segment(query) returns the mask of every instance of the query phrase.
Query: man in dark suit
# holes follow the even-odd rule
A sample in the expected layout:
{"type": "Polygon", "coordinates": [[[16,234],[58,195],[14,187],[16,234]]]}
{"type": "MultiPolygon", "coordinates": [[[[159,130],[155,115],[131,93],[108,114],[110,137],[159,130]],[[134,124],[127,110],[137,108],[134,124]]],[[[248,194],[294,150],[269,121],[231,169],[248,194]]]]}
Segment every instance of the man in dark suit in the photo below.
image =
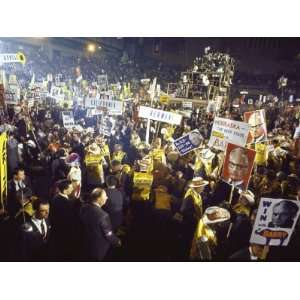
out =
{"type": "Polygon", "coordinates": [[[26,177],[24,168],[18,167],[13,172],[13,177],[8,183],[8,201],[7,206],[8,204],[8,212],[11,217],[14,217],[16,213],[17,213],[21,206],[21,205],[17,200],[17,193],[23,191],[27,190],[31,190],[31,186],[28,178],[26,177]]]}
{"type": "Polygon", "coordinates": [[[49,203],[42,200],[38,199],[33,202],[33,208],[35,212],[33,216],[28,223],[29,227],[29,230],[23,232],[22,247],[22,256],[23,260],[28,261],[43,261],[47,260],[47,249],[51,228],[50,224],[48,220],[49,212],[49,203]]]}
{"type": "Polygon", "coordinates": [[[68,180],[60,180],[57,185],[59,193],[50,201],[50,216],[49,216],[52,227],[51,249],[55,259],[61,261],[75,260],[75,257],[77,232],[76,228],[78,223],[76,218],[76,214],[74,209],[72,200],[69,197],[73,190],[72,182],[68,180]]]}
{"type": "Polygon", "coordinates": [[[122,193],[116,188],[118,183],[118,181],[116,177],[111,175],[107,177],[106,181],[107,189],[105,189],[108,198],[106,203],[103,207],[104,210],[108,213],[110,217],[113,230],[115,231],[121,226],[123,219],[123,201],[124,201],[122,193]]]}
{"type": "Polygon", "coordinates": [[[85,234],[86,258],[90,261],[100,261],[104,260],[111,246],[121,246],[121,242],[117,236],[113,232],[109,216],[101,207],[105,204],[107,200],[107,196],[105,190],[97,188],[92,191],[90,198],[90,202],[81,208],[80,214],[85,234]]]}
{"type": "Polygon", "coordinates": [[[269,247],[267,245],[265,249],[263,245],[251,244],[249,245],[251,246],[242,249],[233,254],[229,259],[231,261],[262,261],[266,260],[266,257],[269,251],[269,247]]]}

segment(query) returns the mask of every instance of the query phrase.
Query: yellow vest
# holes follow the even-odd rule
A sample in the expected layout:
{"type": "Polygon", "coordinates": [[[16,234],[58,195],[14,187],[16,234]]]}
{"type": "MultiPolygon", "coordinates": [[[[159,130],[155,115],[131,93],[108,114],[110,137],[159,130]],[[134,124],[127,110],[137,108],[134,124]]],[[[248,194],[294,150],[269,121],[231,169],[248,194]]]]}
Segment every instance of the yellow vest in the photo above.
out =
{"type": "Polygon", "coordinates": [[[155,209],[171,210],[171,200],[172,199],[170,194],[166,192],[162,191],[158,189],[156,190],[155,191],[155,209]]]}
{"type": "Polygon", "coordinates": [[[125,155],[125,152],[121,151],[116,151],[118,152],[113,152],[112,156],[112,160],[116,160],[120,162],[122,162],[123,159],[125,155]]]}
{"type": "Polygon", "coordinates": [[[217,244],[217,239],[214,231],[208,226],[204,224],[202,218],[201,218],[198,223],[197,228],[195,232],[194,237],[192,244],[190,255],[191,258],[197,258],[198,255],[196,254],[198,253],[197,248],[197,242],[201,237],[205,237],[209,240],[208,241],[209,246],[215,247],[217,244]]]}
{"type": "Polygon", "coordinates": [[[203,203],[201,195],[194,190],[193,188],[189,188],[185,194],[184,199],[185,199],[190,196],[192,197],[194,206],[195,208],[197,218],[201,218],[203,214],[203,203]]]}
{"type": "Polygon", "coordinates": [[[85,157],[85,162],[86,166],[101,164],[102,162],[102,155],[100,154],[86,154],[85,157]]]}
{"type": "Polygon", "coordinates": [[[265,164],[268,159],[268,156],[267,145],[263,143],[259,143],[255,144],[255,149],[256,153],[255,160],[256,164],[261,166],[265,164]]]}
{"type": "Polygon", "coordinates": [[[132,200],[139,201],[146,201],[150,199],[150,194],[151,188],[153,181],[153,175],[151,174],[139,172],[134,172],[133,180],[133,184],[134,190],[132,197],[132,200]]]}

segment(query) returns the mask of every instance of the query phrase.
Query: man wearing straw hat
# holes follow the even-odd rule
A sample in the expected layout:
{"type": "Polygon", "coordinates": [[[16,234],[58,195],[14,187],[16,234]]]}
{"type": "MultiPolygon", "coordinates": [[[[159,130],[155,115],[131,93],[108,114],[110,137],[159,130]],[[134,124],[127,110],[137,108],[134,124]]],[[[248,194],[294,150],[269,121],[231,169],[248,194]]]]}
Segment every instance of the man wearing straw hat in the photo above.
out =
{"type": "Polygon", "coordinates": [[[203,192],[204,188],[210,183],[201,177],[194,177],[188,186],[189,187],[185,195],[179,211],[179,212],[174,215],[174,219],[182,222],[182,233],[183,239],[182,243],[183,251],[183,255],[188,255],[188,254],[196,227],[197,224],[203,213],[203,201],[200,193],[203,192]]]}

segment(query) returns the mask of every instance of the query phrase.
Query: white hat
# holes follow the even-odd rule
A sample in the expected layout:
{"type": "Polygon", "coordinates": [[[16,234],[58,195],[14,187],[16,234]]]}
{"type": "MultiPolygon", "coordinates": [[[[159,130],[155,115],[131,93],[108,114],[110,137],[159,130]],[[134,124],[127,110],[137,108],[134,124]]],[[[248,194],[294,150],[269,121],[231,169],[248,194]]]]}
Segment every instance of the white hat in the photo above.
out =
{"type": "Polygon", "coordinates": [[[214,206],[207,208],[204,213],[204,215],[202,219],[204,224],[206,225],[213,224],[217,223],[224,222],[230,219],[230,212],[226,209],[220,207],[214,206]]]}
{"type": "Polygon", "coordinates": [[[36,145],[34,141],[30,140],[28,140],[27,145],[32,148],[36,148],[36,145]]]}
{"type": "Polygon", "coordinates": [[[245,191],[241,191],[240,189],[240,196],[241,196],[245,197],[248,201],[250,205],[256,204],[255,203],[255,197],[253,193],[249,190],[245,191]]]}
{"type": "Polygon", "coordinates": [[[202,187],[203,187],[209,184],[209,182],[202,179],[204,178],[201,177],[195,177],[195,179],[194,177],[189,185],[189,187],[193,188],[202,187]]]}

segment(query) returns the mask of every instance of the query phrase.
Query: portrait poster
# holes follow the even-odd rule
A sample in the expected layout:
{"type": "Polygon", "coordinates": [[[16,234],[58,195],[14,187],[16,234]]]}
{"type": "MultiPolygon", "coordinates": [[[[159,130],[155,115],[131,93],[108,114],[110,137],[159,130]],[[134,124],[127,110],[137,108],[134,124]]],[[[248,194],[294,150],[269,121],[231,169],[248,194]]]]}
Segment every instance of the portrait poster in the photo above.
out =
{"type": "Polygon", "coordinates": [[[223,170],[221,178],[224,181],[238,189],[245,191],[247,190],[252,171],[256,154],[256,151],[236,145],[229,143],[228,142],[226,150],[223,170]]]}
{"type": "Polygon", "coordinates": [[[250,126],[249,136],[248,137],[247,144],[251,144],[264,142],[267,141],[267,128],[266,123],[265,110],[255,110],[257,111],[245,112],[244,115],[244,121],[248,123],[250,126]]]}
{"type": "Polygon", "coordinates": [[[300,214],[300,202],[298,201],[282,199],[261,198],[255,222],[253,228],[250,240],[250,243],[272,246],[287,246],[290,240],[290,238],[293,232],[300,214]]]}
{"type": "Polygon", "coordinates": [[[203,140],[203,138],[198,129],[191,131],[187,134],[181,137],[174,141],[174,144],[176,148],[180,154],[182,156],[194,150],[195,149],[199,148],[203,140]]]}

